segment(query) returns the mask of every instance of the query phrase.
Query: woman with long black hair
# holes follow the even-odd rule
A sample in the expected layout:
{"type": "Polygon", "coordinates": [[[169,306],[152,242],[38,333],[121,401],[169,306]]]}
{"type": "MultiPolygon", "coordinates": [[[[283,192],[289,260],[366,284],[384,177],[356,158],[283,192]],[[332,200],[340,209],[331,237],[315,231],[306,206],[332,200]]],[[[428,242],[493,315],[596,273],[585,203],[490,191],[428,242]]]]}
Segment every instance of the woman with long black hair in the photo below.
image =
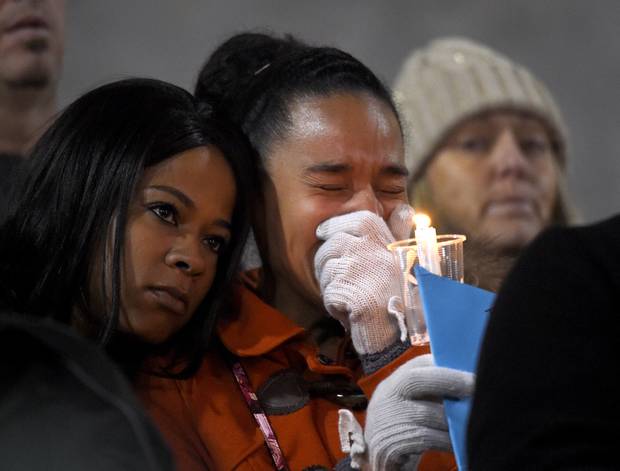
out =
{"type": "Polygon", "coordinates": [[[117,332],[149,344],[175,345],[174,352],[202,350],[212,325],[218,298],[234,273],[246,224],[243,197],[247,181],[246,150],[235,127],[210,111],[205,103],[202,110],[190,95],[178,87],[155,80],[132,79],[106,85],[88,93],[67,108],[37,143],[30,157],[30,167],[17,201],[0,233],[2,306],[31,315],[49,317],[74,326],[79,331],[103,345],[113,345],[117,332]],[[148,264],[151,257],[166,268],[159,274],[160,266],[141,267],[142,258],[148,264]],[[141,270],[150,269],[153,279],[141,279],[141,270]],[[180,302],[179,315],[175,315],[174,298],[180,302]],[[138,290],[145,299],[131,299],[138,290]],[[191,176],[200,182],[194,189],[191,176]],[[144,313],[141,304],[154,311],[144,313]]]}
{"type": "MultiPolygon", "coordinates": [[[[174,377],[190,375],[202,358],[217,311],[226,294],[247,231],[246,196],[250,177],[247,148],[237,128],[212,110],[208,103],[198,104],[190,94],[180,88],[157,80],[130,79],[99,87],[72,103],[41,137],[30,156],[29,167],[9,215],[0,232],[0,307],[9,313],[6,325],[24,327],[13,319],[29,319],[37,332],[41,326],[64,325],[105,349],[133,381],[141,372],[174,377]],[[150,361],[150,357],[163,355],[166,361],[150,361]]],[[[101,448],[89,459],[102,461],[88,469],[108,469],[101,463],[122,462],[117,439],[102,436],[101,448]]],[[[86,384],[98,377],[100,359],[86,366],[77,358],[70,370],[81,371],[86,384]]],[[[34,444],[33,453],[48,440],[55,424],[72,430],[69,416],[67,424],[43,422],[38,433],[46,438],[34,444]]],[[[95,383],[93,391],[105,392],[114,382],[95,383]]],[[[108,391],[100,397],[104,403],[115,395],[108,391]]],[[[56,334],[46,329],[40,336],[45,339],[56,334]]],[[[53,359],[35,357],[29,354],[28,362],[53,359]]],[[[34,371],[26,364],[22,371],[34,371]]],[[[140,469],[152,469],[133,463],[140,469]]]]}

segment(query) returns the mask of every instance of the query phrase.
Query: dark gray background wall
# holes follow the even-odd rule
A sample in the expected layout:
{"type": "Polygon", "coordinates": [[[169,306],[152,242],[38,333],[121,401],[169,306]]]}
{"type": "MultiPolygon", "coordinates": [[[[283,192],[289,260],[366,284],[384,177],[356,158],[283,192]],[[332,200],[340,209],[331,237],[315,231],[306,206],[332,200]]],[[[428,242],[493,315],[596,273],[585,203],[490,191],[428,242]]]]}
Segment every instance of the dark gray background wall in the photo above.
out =
{"type": "Polygon", "coordinates": [[[571,132],[571,149],[569,167],[569,188],[585,221],[597,220],[620,211],[620,0],[469,0],[465,1],[419,0],[230,0],[217,2],[208,0],[67,0],[67,40],[64,75],[61,85],[61,104],[65,105],[84,91],[110,80],[130,76],[149,76],[164,79],[191,89],[198,69],[210,51],[230,34],[249,28],[293,33],[309,41],[336,45],[359,57],[388,82],[392,81],[402,61],[411,49],[442,35],[463,35],[484,42],[527,66],[551,88],[566,116],[571,132]]]}

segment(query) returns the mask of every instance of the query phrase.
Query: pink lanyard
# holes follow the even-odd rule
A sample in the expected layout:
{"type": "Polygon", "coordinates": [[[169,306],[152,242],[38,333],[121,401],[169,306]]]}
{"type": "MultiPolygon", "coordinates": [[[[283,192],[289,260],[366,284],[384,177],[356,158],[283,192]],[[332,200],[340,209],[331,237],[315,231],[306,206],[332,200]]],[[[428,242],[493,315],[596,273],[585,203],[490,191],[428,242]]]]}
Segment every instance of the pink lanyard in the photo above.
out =
{"type": "Polygon", "coordinates": [[[288,467],[275,434],[264,411],[251,387],[248,376],[239,361],[229,361],[234,376],[245,400],[257,424],[263,435],[265,443],[271,455],[276,470],[281,471],[288,471],[288,467]]]}

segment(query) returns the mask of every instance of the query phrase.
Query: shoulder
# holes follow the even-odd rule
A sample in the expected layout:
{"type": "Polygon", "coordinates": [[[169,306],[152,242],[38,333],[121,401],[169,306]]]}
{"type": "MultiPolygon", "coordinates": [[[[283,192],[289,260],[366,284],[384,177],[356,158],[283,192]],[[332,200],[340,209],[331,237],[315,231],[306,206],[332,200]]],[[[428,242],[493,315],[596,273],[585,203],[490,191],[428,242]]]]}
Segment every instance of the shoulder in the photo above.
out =
{"type": "Polygon", "coordinates": [[[525,292],[534,297],[539,294],[547,296],[554,292],[566,293],[570,296],[578,293],[570,291],[571,287],[580,291],[605,292],[609,295],[620,283],[620,216],[615,217],[593,225],[577,227],[551,228],[535,239],[519,259],[505,281],[498,296],[497,304],[501,304],[505,298],[518,298],[525,303],[526,299],[521,295],[525,292]]]}
{"type": "Polygon", "coordinates": [[[525,252],[523,258],[530,259],[541,254],[551,254],[569,250],[571,255],[578,255],[584,258],[589,255],[595,259],[605,256],[603,258],[616,257],[620,255],[620,215],[591,225],[570,227],[556,227],[548,229],[535,239],[525,252]]]}

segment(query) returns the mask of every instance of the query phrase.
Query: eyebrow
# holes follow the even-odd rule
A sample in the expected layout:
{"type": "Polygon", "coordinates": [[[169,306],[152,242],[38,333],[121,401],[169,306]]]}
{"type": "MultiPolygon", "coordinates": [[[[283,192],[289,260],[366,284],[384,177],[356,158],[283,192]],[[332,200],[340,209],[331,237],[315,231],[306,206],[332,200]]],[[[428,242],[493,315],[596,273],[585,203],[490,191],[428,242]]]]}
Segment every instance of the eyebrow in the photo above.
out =
{"type": "Polygon", "coordinates": [[[389,164],[381,169],[380,173],[386,175],[404,177],[408,177],[409,173],[408,169],[403,165],[395,164],[389,164]]]}
{"type": "MultiPolygon", "coordinates": [[[[322,163],[306,167],[303,171],[304,174],[321,173],[329,173],[333,174],[344,173],[351,170],[352,166],[348,164],[328,163],[322,163]]],[[[404,165],[394,164],[390,164],[385,166],[381,169],[380,174],[385,175],[408,177],[409,172],[404,165]]]]}
{"type": "Polygon", "coordinates": [[[214,225],[224,228],[230,232],[232,231],[232,226],[231,222],[228,221],[223,219],[218,219],[213,222],[214,225]]]}
{"type": "Polygon", "coordinates": [[[184,193],[176,188],[164,185],[153,185],[146,188],[149,189],[153,189],[169,193],[176,197],[179,200],[186,206],[191,208],[195,208],[195,202],[184,193]]]}

